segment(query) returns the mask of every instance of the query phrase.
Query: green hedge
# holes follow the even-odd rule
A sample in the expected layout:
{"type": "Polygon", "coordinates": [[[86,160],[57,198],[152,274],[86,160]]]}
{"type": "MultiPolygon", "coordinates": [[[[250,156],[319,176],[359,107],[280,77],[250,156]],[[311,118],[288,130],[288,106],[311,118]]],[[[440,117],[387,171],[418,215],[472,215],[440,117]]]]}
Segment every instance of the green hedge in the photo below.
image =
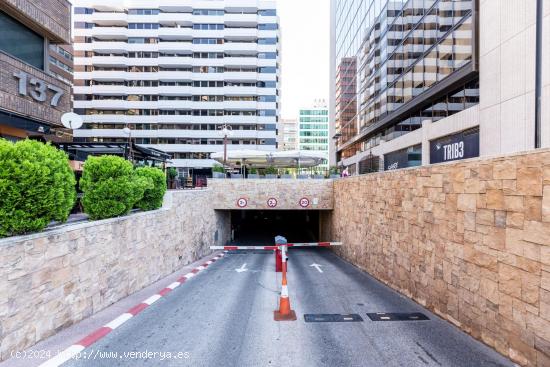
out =
{"type": "Polygon", "coordinates": [[[143,196],[145,191],[154,187],[151,179],[135,174],[132,163],[120,157],[114,156],[89,156],[84,164],[82,177],[80,180],[80,187],[83,192],[82,203],[85,212],[89,215],[91,219],[101,219],[114,217],[127,214],[143,196]]]}
{"type": "Polygon", "coordinates": [[[47,226],[51,220],[66,221],[75,201],[76,195],[74,174],[69,165],[67,155],[63,152],[48,144],[30,140],[22,140],[15,143],[0,139],[0,237],[27,233],[41,230],[47,226]]]}
{"type": "Polygon", "coordinates": [[[143,198],[136,203],[135,206],[143,210],[152,210],[160,208],[162,206],[164,195],[167,189],[165,173],[161,170],[153,167],[140,167],[135,170],[135,174],[140,177],[150,179],[152,183],[152,187],[146,189],[144,193],[143,198]]]}

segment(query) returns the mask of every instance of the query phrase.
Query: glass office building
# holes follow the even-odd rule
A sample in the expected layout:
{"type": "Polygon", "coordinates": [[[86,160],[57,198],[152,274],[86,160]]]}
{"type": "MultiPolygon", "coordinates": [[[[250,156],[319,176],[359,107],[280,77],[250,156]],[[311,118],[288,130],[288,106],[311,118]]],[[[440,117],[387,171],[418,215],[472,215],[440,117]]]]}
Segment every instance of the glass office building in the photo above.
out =
{"type": "Polygon", "coordinates": [[[475,105],[479,100],[479,93],[476,54],[477,41],[476,18],[476,0],[333,0],[335,15],[333,22],[335,70],[333,70],[334,80],[334,118],[337,161],[348,158],[377,146],[382,140],[388,141],[421,127],[423,120],[437,121],[475,105]]]}

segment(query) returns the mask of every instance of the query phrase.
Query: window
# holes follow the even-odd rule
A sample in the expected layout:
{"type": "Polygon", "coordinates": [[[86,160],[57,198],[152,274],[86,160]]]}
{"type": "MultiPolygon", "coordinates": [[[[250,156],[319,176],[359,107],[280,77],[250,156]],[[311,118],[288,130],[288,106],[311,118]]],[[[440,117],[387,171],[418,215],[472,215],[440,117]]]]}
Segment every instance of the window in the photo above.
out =
{"type": "Polygon", "coordinates": [[[224,10],[203,9],[202,9],[197,9],[193,10],[193,15],[224,15],[224,10]]]}
{"type": "Polygon", "coordinates": [[[258,96],[258,102],[276,102],[276,96],[274,95],[268,95],[264,96],[258,96]]]}
{"type": "Polygon", "coordinates": [[[224,24],[194,24],[193,27],[193,29],[198,30],[223,30],[224,28],[224,24]]]}
{"type": "Polygon", "coordinates": [[[277,53],[275,52],[262,52],[264,53],[259,53],[258,56],[259,59],[276,59],[277,57],[277,53]]]}
{"type": "Polygon", "coordinates": [[[274,81],[258,81],[257,83],[257,87],[260,88],[276,88],[276,82],[274,81]]]}
{"type": "Polygon", "coordinates": [[[258,67],[258,72],[261,73],[275,73],[277,72],[277,68],[275,67],[260,67],[259,69],[258,67]]]}
{"type": "Polygon", "coordinates": [[[128,29],[157,29],[159,28],[159,24],[157,23],[129,23],[128,25],[128,29]]]}
{"type": "Polygon", "coordinates": [[[277,38],[259,38],[257,42],[259,44],[264,44],[273,45],[277,44],[277,38]]]}
{"type": "Polygon", "coordinates": [[[262,22],[262,24],[258,24],[258,29],[261,30],[277,30],[278,28],[278,24],[274,23],[267,23],[263,24],[262,22]]]}
{"type": "Polygon", "coordinates": [[[192,43],[195,44],[222,44],[224,43],[224,39],[210,38],[194,38],[192,43]]]}
{"type": "Polygon", "coordinates": [[[258,15],[263,16],[276,16],[276,10],[274,9],[265,9],[263,10],[258,10],[258,15]]]}
{"type": "Polygon", "coordinates": [[[129,9],[128,12],[129,15],[158,15],[160,11],[158,10],[160,9],[129,9]]]}
{"type": "Polygon", "coordinates": [[[22,24],[0,11],[0,28],[3,32],[4,36],[0,38],[0,50],[5,52],[31,65],[43,70],[44,68],[44,38],[26,27],[22,24]]]}
{"type": "Polygon", "coordinates": [[[74,7],[74,14],[93,14],[94,10],[94,9],[82,7],[74,7]]]}

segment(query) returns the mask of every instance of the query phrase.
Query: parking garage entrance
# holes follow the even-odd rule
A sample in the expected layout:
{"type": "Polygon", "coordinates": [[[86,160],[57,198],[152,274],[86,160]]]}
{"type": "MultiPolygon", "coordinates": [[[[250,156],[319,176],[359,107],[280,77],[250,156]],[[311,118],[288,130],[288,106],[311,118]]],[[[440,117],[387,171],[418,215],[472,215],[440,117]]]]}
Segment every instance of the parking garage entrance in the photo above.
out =
{"type": "Polygon", "coordinates": [[[320,211],[316,210],[231,210],[230,214],[233,243],[241,245],[266,245],[273,244],[275,235],[283,235],[290,243],[297,242],[316,242],[320,241],[320,211]]]}

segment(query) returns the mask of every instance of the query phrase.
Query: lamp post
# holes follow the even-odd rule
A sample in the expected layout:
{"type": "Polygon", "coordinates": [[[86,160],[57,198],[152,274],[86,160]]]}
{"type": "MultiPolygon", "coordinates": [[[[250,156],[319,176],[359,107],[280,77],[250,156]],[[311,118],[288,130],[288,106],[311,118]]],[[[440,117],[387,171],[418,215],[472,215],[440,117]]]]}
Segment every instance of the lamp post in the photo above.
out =
{"type": "Polygon", "coordinates": [[[123,133],[128,136],[128,150],[127,159],[132,162],[133,160],[132,154],[131,137],[131,129],[127,126],[123,128],[123,133]]]}
{"type": "Polygon", "coordinates": [[[224,169],[226,169],[227,153],[227,138],[233,134],[231,125],[226,124],[224,124],[219,127],[220,128],[224,138],[223,144],[224,146],[224,159],[223,163],[224,169]]]}

